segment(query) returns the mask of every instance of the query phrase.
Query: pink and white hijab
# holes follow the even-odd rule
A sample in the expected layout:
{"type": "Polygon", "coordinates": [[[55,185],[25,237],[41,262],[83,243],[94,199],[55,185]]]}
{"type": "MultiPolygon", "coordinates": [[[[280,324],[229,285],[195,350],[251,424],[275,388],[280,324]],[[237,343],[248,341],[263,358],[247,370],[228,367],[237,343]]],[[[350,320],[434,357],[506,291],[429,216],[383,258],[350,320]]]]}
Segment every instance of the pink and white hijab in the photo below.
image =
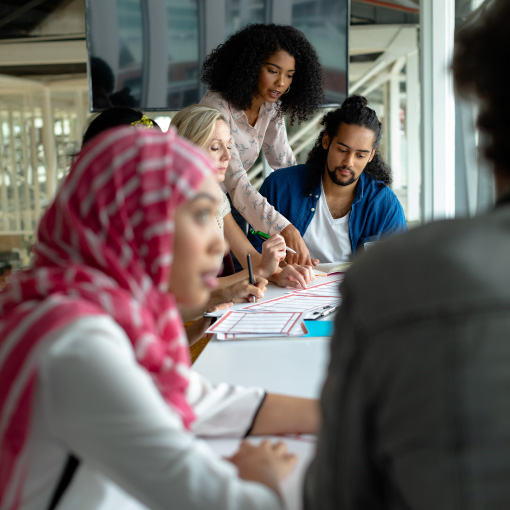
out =
{"type": "Polygon", "coordinates": [[[81,317],[102,314],[112,317],[124,330],[131,341],[138,361],[152,376],[163,397],[182,419],[188,429],[195,416],[185,398],[189,369],[189,351],[175,301],[167,292],[172,259],[175,211],[179,204],[193,196],[204,175],[213,170],[208,158],[176,135],[173,129],[168,133],[124,127],[108,131],[91,141],[78,158],[52,204],[40,222],[34,262],[29,270],[14,275],[0,297],[0,508],[18,508],[26,468],[31,412],[37,379],[38,361],[59,330],[81,317]]]}

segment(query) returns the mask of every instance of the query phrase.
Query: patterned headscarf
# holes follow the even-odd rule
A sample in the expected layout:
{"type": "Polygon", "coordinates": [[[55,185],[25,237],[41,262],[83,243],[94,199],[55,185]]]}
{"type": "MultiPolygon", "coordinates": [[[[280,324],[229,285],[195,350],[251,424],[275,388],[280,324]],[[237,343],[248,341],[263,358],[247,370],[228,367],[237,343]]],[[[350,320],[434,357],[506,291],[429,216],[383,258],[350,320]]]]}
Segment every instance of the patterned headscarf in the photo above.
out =
{"type": "Polygon", "coordinates": [[[173,297],[167,292],[172,260],[175,209],[192,196],[206,174],[212,170],[209,160],[186,141],[177,137],[173,128],[167,134],[152,130],[134,130],[128,126],[110,130],[92,140],[80,154],[52,204],[40,222],[34,262],[30,269],[12,276],[7,287],[0,295],[0,496],[0,508],[17,508],[26,469],[27,443],[39,360],[59,330],[81,317],[92,315],[109,315],[122,327],[132,343],[137,360],[152,376],[163,397],[182,419],[188,429],[195,416],[185,399],[189,369],[189,353],[181,320],[173,297]]]}

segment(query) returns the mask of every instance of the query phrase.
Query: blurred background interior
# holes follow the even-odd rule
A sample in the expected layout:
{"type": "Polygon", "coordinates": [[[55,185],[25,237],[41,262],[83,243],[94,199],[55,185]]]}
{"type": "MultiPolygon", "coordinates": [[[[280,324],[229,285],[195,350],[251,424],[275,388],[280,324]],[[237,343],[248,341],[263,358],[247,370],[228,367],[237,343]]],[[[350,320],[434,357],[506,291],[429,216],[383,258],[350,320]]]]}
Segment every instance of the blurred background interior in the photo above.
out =
{"type": "MultiPolygon", "coordinates": [[[[455,97],[448,69],[455,28],[482,0],[186,0],[0,0],[0,278],[0,288],[6,275],[28,263],[36,223],[69,169],[73,155],[80,150],[82,133],[93,108],[97,110],[109,103],[124,104],[152,111],[151,115],[165,131],[176,109],[199,101],[204,91],[200,78],[200,63],[210,50],[247,23],[258,22],[290,24],[302,30],[317,49],[325,69],[326,105],[305,124],[288,126],[289,138],[299,163],[304,161],[319,131],[318,121],[328,108],[340,103],[348,92],[365,95],[383,123],[382,153],[393,169],[393,187],[404,208],[409,226],[443,218],[474,215],[487,209],[493,202],[493,185],[485,163],[479,156],[474,107],[455,97]]],[[[262,159],[248,174],[257,188],[270,170],[262,159]]]]}

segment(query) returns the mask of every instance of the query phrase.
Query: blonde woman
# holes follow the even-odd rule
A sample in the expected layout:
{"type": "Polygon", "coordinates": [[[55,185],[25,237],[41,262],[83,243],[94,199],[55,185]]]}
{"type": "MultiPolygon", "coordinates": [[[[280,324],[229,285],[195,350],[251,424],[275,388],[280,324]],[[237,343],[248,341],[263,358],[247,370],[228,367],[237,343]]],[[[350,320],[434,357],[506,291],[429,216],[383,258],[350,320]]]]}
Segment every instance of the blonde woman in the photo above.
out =
{"type": "MultiPolygon", "coordinates": [[[[241,272],[220,278],[219,288],[212,294],[210,305],[213,306],[221,302],[242,301],[249,296],[243,292],[248,284],[247,253],[251,255],[254,275],[284,287],[303,288],[315,277],[311,266],[288,265],[282,268],[278,265],[286,257],[286,246],[284,238],[278,234],[273,234],[262,246],[262,254],[258,253],[248,240],[232,216],[229,203],[225,193],[222,193],[222,204],[217,217],[217,228],[222,232],[232,251],[244,268],[241,272]]],[[[200,104],[190,106],[177,113],[172,120],[172,124],[177,128],[178,134],[186,138],[207,152],[217,168],[216,180],[220,185],[224,180],[230,159],[231,137],[228,125],[224,117],[217,109],[200,104]]],[[[262,297],[262,292],[255,297],[262,297]]]]}

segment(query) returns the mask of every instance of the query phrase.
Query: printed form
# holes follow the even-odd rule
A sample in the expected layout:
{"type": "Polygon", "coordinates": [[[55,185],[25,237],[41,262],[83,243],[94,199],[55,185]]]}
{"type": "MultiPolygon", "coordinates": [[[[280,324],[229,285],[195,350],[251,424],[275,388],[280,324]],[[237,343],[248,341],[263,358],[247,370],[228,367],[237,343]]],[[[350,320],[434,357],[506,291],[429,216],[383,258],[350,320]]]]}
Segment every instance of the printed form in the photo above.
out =
{"type": "Polygon", "coordinates": [[[240,311],[229,311],[208,329],[206,333],[214,333],[218,334],[218,339],[224,339],[248,337],[275,336],[289,336],[306,334],[307,330],[303,326],[303,314],[298,312],[273,312],[255,313],[240,311]]]}
{"type": "Polygon", "coordinates": [[[315,319],[333,312],[337,309],[341,302],[339,287],[339,279],[322,283],[269,300],[244,306],[240,310],[227,312],[206,331],[217,335],[218,340],[265,337],[306,335],[308,331],[304,323],[304,319],[315,319]]]}

